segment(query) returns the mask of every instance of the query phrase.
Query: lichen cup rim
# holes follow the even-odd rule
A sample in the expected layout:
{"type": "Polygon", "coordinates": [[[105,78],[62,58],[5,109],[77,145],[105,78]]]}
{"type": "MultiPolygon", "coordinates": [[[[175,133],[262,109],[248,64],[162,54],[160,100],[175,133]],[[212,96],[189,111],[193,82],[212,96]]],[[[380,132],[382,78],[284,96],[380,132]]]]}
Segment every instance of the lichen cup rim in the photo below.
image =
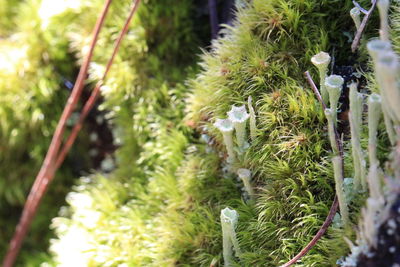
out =
{"type": "Polygon", "coordinates": [[[330,62],[331,58],[329,54],[329,53],[322,51],[312,57],[311,60],[311,61],[315,66],[324,65],[328,65],[330,62]]]}
{"type": "Polygon", "coordinates": [[[356,7],[355,7],[350,10],[350,14],[353,16],[357,16],[361,14],[361,12],[360,8],[356,7]]]}
{"type": "Polygon", "coordinates": [[[249,118],[250,115],[247,112],[245,105],[238,106],[232,105],[232,107],[231,109],[227,114],[230,120],[234,123],[241,123],[245,121],[249,118]]]}
{"type": "Polygon", "coordinates": [[[338,75],[329,75],[325,80],[325,84],[327,87],[338,88],[342,87],[344,80],[342,76],[338,75]]]}
{"type": "Polygon", "coordinates": [[[367,43],[367,49],[370,53],[373,57],[374,56],[381,52],[386,51],[390,51],[392,46],[391,47],[391,43],[388,41],[384,41],[379,39],[375,39],[370,41],[367,43]]]}
{"type": "Polygon", "coordinates": [[[216,127],[222,132],[232,132],[234,128],[232,121],[228,118],[224,119],[221,119],[217,118],[214,124],[215,128],[216,127]]]}
{"type": "Polygon", "coordinates": [[[221,210],[221,218],[224,222],[231,223],[235,224],[236,223],[238,218],[238,214],[236,210],[232,209],[231,209],[228,207],[224,208],[226,209],[221,210]]]}
{"type": "Polygon", "coordinates": [[[241,178],[249,178],[251,175],[251,171],[248,169],[243,168],[239,168],[237,171],[237,175],[241,178]]]}

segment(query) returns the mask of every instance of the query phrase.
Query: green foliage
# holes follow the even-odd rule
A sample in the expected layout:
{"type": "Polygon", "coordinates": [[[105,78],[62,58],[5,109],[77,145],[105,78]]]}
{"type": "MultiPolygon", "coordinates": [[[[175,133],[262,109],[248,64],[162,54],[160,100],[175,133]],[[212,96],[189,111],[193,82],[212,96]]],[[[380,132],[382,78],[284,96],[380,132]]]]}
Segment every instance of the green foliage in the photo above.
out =
{"type": "MultiPolygon", "coordinates": [[[[51,249],[58,265],[111,266],[208,266],[215,261],[221,264],[222,236],[219,221],[220,210],[228,205],[239,212],[238,237],[244,255],[236,261],[238,266],[277,266],[297,254],[318,230],[326,216],[334,197],[333,174],[323,112],[304,80],[303,72],[308,69],[318,76],[310,61],[311,56],[321,51],[332,52],[335,47],[340,47],[340,53],[335,54],[336,64],[349,65],[350,46],[344,33],[352,23],[348,12],[352,6],[351,1],[318,1],[314,0],[274,1],[255,0],[239,10],[237,20],[234,25],[225,29],[224,37],[214,42],[211,52],[205,52],[200,64],[202,71],[187,83],[189,88],[179,84],[191,70],[186,68],[192,61],[196,46],[190,1],[169,1],[161,3],[149,1],[140,7],[103,91],[105,109],[116,133],[114,137],[121,146],[116,155],[117,169],[109,175],[96,174],[82,180],[68,198],[69,208],[61,210],[60,216],[53,223],[58,239],[54,240],[51,249]],[[224,116],[232,104],[245,104],[248,96],[253,96],[258,116],[257,124],[260,134],[240,160],[240,167],[249,168],[254,174],[257,195],[255,204],[246,204],[241,197],[239,184],[234,176],[224,171],[222,159],[218,157],[224,150],[220,134],[212,125],[215,119],[224,116]],[[212,146],[201,144],[198,132],[208,135],[214,142],[212,146]],[[185,124],[196,127],[196,133],[187,128],[185,124]]],[[[67,33],[72,48],[80,59],[101,1],[81,1],[79,8],[67,10],[60,18],[71,18],[67,33]]],[[[337,259],[348,251],[342,235],[354,236],[332,226],[326,234],[297,266],[334,266],[337,259]]],[[[113,8],[100,39],[90,76],[95,80],[101,75],[104,63],[112,49],[111,43],[123,21],[129,3],[117,3],[113,8]]],[[[351,206],[352,222],[356,222],[360,199],[351,206]]],[[[346,153],[346,174],[350,175],[351,166],[350,155],[346,153]]]]}
{"type": "MultiPolygon", "coordinates": [[[[59,239],[54,241],[51,248],[59,265],[71,266],[73,260],[86,266],[118,265],[124,263],[130,266],[145,265],[155,260],[157,250],[152,250],[158,239],[157,227],[164,226],[165,210],[170,201],[173,206],[169,209],[174,210],[178,201],[183,202],[179,205],[184,209],[187,198],[182,198],[175,173],[184,159],[190,131],[182,122],[186,88],[177,82],[182,81],[192,70],[186,66],[192,62],[197,48],[197,42],[192,19],[193,7],[190,1],[171,1],[161,3],[154,1],[145,1],[132,22],[128,35],[123,43],[107,82],[102,91],[105,99],[101,108],[107,110],[107,116],[114,130],[114,137],[117,144],[121,146],[116,155],[118,168],[108,177],[104,177],[100,174],[89,178],[84,178],[82,184],[76,188],[77,193],[71,193],[68,198],[71,208],[61,215],[70,217],[54,219],[54,225],[59,239]],[[88,246],[91,250],[85,254],[82,250],[87,251],[88,246]],[[76,242],[83,245],[76,247],[76,242]]],[[[122,24],[130,3],[126,2],[113,5],[99,40],[91,70],[91,76],[94,80],[102,74],[103,65],[110,55],[116,31],[122,24]]],[[[103,1],[81,1],[80,9],[70,10],[62,15],[76,19],[68,28],[72,48],[79,54],[91,30],[81,26],[89,24],[82,22],[92,21],[103,1]]],[[[193,220],[198,220],[199,214],[195,212],[191,215],[193,220]]],[[[182,254],[187,253],[185,247],[178,247],[182,254]]],[[[192,241],[186,238],[186,244],[192,241]]],[[[166,243],[160,243],[161,248],[166,243]]]]}
{"type": "MultiPolygon", "coordinates": [[[[327,140],[324,117],[320,107],[303,77],[303,72],[308,69],[316,73],[310,62],[311,56],[321,51],[331,51],[337,44],[341,52],[335,55],[337,64],[353,64],[345,60],[351,52],[343,33],[350,18],[347,14],[352,2],[312,1],[254,1],[246,8],[239,10],[238,21],[232,28],[227,29],[227,35],[214,44],[214,49],[203,57],[203,72],[190,83],[193,93],[189,100],[189,110],[188,119],[195,120],[200,127],[205,127],[221,144],[221,136],[210,124],[217,118],[224,117],[232,104],[243,104],[250,95],[257,102],[259,137],[251,145],[240,164],[256,173],[256,181],[258,189],[258,197],[250,216],[240,210],[249,208],[236,207],[239,211],[239,236],[241,247],[245,253],[239,262],[245,266],[276,266],[285,262],[299,252],[311,239],[321,225],[326,216],[333,198],[333,176],[331,164],[327,161],[329,146],[327,140]]],[[[334,265],[337,259],[346,252],[346,245],[342,239],[343,232],[336,229],[330,229],[323,239],[301,261],[300,266],[327,266],[334,265]]],[[[357,220],[354,213],[353,222],[357,220]]]]}
{"type": "Polygon", "coordinates": [[[10,33],[12,29],[12,27],[15,27],[15,24],[12,18],[17,12],[19,4],[20,1],[16,0],[1,0],[0,3],[0,36],[4,36],[10,33]]]}
{"type": "MultiPolygon", "coordinates": [[[[63,84],[63,79],[70,79],[69,75],[74,69],[72,64],[73,60],[66,48],[67,41],[60,37],[60,32],[56,25],[45,27],[41,11],[43,7],[41,1],[35,0],[27,1],[0,1],[0,7],[0,69],[0,163],[0,223],[3,227],[0,231],[0,254],[2,258],[20,216],[23,204],[44,157],[53,132],[69,92],[63,84]]],[[[22,254],[19,262],[25,266],[43,261],[43,250],[48,244],[42,240],[50,239],[50,233],[47,226],[52,218],[57,214],[58,207],[65,202],[59,197],[66,194],[68,186],[71,182],[71,170],[62,169],[47,196],[44,200],[38,216],[32,224],[32,232],[25,244],[26,254],[22,254]]],[[[80,156],[73,152],[76,161],[83,161],[84,156],[80,156]]]]}

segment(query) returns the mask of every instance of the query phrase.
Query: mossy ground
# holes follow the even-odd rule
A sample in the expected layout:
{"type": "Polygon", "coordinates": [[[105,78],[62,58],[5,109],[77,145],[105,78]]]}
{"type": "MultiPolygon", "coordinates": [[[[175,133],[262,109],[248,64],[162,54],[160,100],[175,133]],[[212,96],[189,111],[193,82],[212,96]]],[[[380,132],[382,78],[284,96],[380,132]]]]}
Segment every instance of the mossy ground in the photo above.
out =
{"type": "MultiPolygon", "coordinates": [[[[101,262],[113,265],[124,263],[130,266],[208,266],[214,261],[221,262],[221,234],[219,222],[219,211],[226,206],[234,207],[240,213],[238,231],[239,241],[244,254],[237,263],[246,266],[276,266],[296,254],[311,238],[322,224],[334,196],[333,182],[323,113],[303,78],[303,72],[311,68],[310,57],[320,51],[332,51],[333,47],[348,47],[335,54],[337,64],[348,64],[349,47],[344,33],[352,24],[347,12],[351,6],[350,2],[313,1],[275,2],[256,1],[239,10],[236,24],[225,30],[225,37],[215,42],[212,51],[203,56],[201,66],[204,70],[188,83],[190,91],[187,106],[165,106],[161,115],[152,105],[150,109],[143,106],[128,116],[115,115],[115,124],[132,132],[122,134],[123,145],[117,154],[118,169],[108,178],[91,178],[93,184],[78,187],[78,195],[90,199],[89,209],[99,212],[98,220],[90,227],[85,225],[86,216],[81,217],[78,204],[71,200],[72,220],[58,219],[54,223],[61,239],[52,246],[59,260],[64,259],[63,245],[68,245],[66,236],[73,235],[74,231],[84,231],[89,236],[88,245],[103,257],[97,258],[89,253],[82,257],[93,266],[101,262]],[[222,170],[223,159],[218,156],[224,149],[219,135],[211,124],[218,116],[225,116],[231,105],[244,103],[251,95],[257,104],[259,135],[239,163],[254,172],[258,196],[255,204],[246,204],[242,198],[236,178],[222,170]],[[206,134],[214,140],[214,145],[202,144],[199,134],[206,134]],[[109,206],[98,200],[99,193],[106,199],[109,206]],[[180,109],[174,117],[165,115],[180,109]],[[131,238],[117,238],[131,233],[131,238]],[[135,147],[132,142],[136,144],[135,153],[127,154],[135,147]],[[118,227],[129,229],[123,234],[118,227]],[[187,112],[182,122],[183,108],[187,112]],[[145,113],[148,120],[140,120],[145,113]],[[112,240],[104,236],[116,236],[112,240]],[[185,124],[196,129],[188,129],[185,124]],[[129,246],[123,245],[129,240],[129,246]]],[[[332,229],[302,261],[299,266],[321,266],[334,265],[337,259],[346,252],[341,229],[332,229]]],[[[179,92],[166,85],[162,91],[165,97],[183,101],[186,89],[179,92]]],[[[105,95],[105,107],[109,102],[119,106],[118,112],[133,112],[136,106],[126,109],[122,100],[105,95]]],[[[142,100],[144,104],[152,99],[149,93],[142,100]]],[[[120,78],[109,84],[118,88],[120,78]]]]}
{"type": "MultiPolygon", "coordinates": [[[[65,266],[166,266],[208,266],[212,263],[222,265],[222,239],[219,218],[220,210],[228,206],[239,212],[238,236],[243,255],[237,259],[236,266],[279,266],[299,252],[318,230],[326,216],[334,197],[334,183],[324,114],[304,79],[303,72],[309,69],[316,79],[317,74],[310,62],[311,56],[323,50],[334,54],[336,66],[355,65],[355,57],[351,54],[348,38],[355,30],[348,12],[352,7],[352,2],[339,0],[253,1],[239,8],[236,22],[224,30],[223,37],[214,41],[211,50],[202,56],[199,73],[193,77],[197,70],[193,63],[200,44],[197,37],[204,31],[193,18],[197,8],[191,0],[169,0],[164,2],[144,1],[135,19],[103,91],[104,101],[101,108],[108,111],[107,119],[114,130],[115,143],[120,146],[115,156],[116,169],[108,174],[97,173],[82,179],[66,199],[70,207],[61,209],[59,217],[54,219],[53,226],[57,235],[50,248],[55,258],[47,263],[65,266]],[[255,202],[246,203],[241,194],[241,186],[234,175],[224,171],[225,151],[220,134],[212,125],[216,118],[224,117],[232,104],[245,104],[249,95],[253,98],[257,115],[258,135],[237,165],[252,170],[257,194],[255,202]]],[[[79,6],[51,18],[50,22],[68,25],[64,39],[80,60],[102,1],[81,1],[79,6]]],[[[348,253],[341,228],[331,227],[323,238],[296,266],[335,266],[337,259],[348,253]]],[[[113,6],[100,40],[91,70],[92,81],[99,77],[112,48],[111,43],[122,24],[129,2],[118,2],[113,6]]],[[[346,155],[346,176],[352,176],[349,151],[346,155]]],[[[354,202],[352,221],[356,224],[359,202],[354,202]]]]}

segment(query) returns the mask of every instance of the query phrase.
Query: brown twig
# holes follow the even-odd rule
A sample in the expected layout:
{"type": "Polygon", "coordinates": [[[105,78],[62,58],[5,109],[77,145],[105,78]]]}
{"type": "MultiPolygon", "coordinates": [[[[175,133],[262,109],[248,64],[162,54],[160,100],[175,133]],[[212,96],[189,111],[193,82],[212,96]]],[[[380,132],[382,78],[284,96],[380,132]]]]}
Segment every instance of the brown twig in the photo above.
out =
{"type": "Polygon", "coordinates": [[[366,27],[366,25],[372,13],[376,6],[377,2],[377,0],[372,0],[372,5],[371,7],[365,15],[359,28],[352,43],[351,47],[353,54],[357,49],[358,47],[363,33],[366,27]]]}
{"type": "MultiPolygon", "coordinates": [[[[313,91],[316,97],[324,110],[328,107],[327,106],[323,100],[316,85],[311,76],[308,70],[304,74],[306,79],[313,91]]],[[[340,140],[339,134],[337,131],[336,127],[334,126],[335,137],[337,148],[342,159],[342,162],[344,157],[342,143],[340,140]]]]}
{"type": "MultiPolygon", "coordinates": [[[[335,197],[328,214],[324,222],[319,230],[312,239],[297,255],[287,262],[280,267],[289,267],[295,263],[309,252],[315,245],[321,237],[325,234],[333,219],[338,209],[338,200],[336,195],[335,197]]],[[[326,109],[326,105],[322,99],[318,89],[308,71],[303,74],[305,74],[306,79],[320,103],[324,110],[326,109]]],[[[339,135],[335,127],[334,127],[336,143],[338,147],[339,154],[343,164],[344,158],[343,146],[339,138],[339,135]]],[[[343,178],[344,176],[344,169],[342,169],[343,178]]]]}
{"type": "Polygon", "coordinates": [[[359,8],[359,9],[363,14],[367,14],[368,12],[368,11],[361,7],[361,5],[356,1],[354,0],[352,1],[355,7],[359,8]]]}
{"type": "Polygon", "coordinates": [[[325,110],[327,107],[325,103],[322,98],[320,93],[311,76],[308,70],[304,74],[306,78],[306,79],[314,93],[316,97],[322,106],[323,109],[325,110]]]}
{"type": "Polygon", "coordinates": [[[41,193],[39,189],[42,184],[48,184],[51,179],[51,175],[49,175],[52,166],[55,162],[56,157],[62,142],[62,137],[66,127],[66,123],[76,106],[81,95],[84,83],[86,79],[88,69],[98,37],[101,28],[104,23],[105,18],[111,4],[112,0],[106,0],[105,4],[99,17],[96,22],[93,32],[93,36],[88,53],[86,56],[82,65],[72,92],[67,102],[57,126],[47,153],[43,163],[29,194],[20,219],[13,237],[10,242],[9,247],[4,259],[2,266],[5,267],[12,267],[21,248],[23,240],[26,235],[33,218],[41,199],[41,193]]]}
{"type": "Polygon", "coordinates": [[[125,22],[124,28],[120,33],[115,43],[113,53],[106,66],[105,71],[102,77],[96,85],[91,94],[89,98],[85,104],[81,113],[78,121],[72,130],[59,154],[55,165],[55,169],[58,169],[64,160],[66,156],[74,142],[79,132],[82,127],[83,123],[90,111],[93,107],[97,99],[100,94],[100,90],[111,68],[112,64],[121,44],[123,38],[128,30],[130,22],[138,6],[139,6],[140,0],[135,0],[134,6],[132,8],[128,17],[125,22]]]}
{"type": "Polygon", "coordinates": [[[312,249],[317,242],[325,233],[332,222],[338,208],[338,201],[336,195],[329,211],[328,215],[323,224],[317,233],[311,241],[294,257],[289,261],[280,267],[286,267],[290,266],[295,263],[312,249]]]}

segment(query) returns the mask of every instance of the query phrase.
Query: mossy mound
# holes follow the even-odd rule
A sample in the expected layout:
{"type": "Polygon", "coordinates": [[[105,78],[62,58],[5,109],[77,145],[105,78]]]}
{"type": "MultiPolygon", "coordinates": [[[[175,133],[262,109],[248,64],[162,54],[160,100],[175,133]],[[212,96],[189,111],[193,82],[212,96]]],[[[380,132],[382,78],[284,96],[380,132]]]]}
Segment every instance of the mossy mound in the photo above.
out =
{"type": "MultiPolygon", "coordinates": [[[[328,159],[330,147],[327,140],[324,115],[321,108],[303,76],[305,70],[315,70],[310,61],[311,56],[321,51],[332,51],[336,47],[341,48],[334,54],[336,66],[355,65],[344,31],[352,29],[348,11],[351,7],[351,2],[299,1],[276,1],[272,2],[254,1],[245,8],[239,11],[238,21],[233,27],[228,29],[225,37],[215,43],[214,50],[204,56],[202,66],[204,70],[191,84],[194,92],[189,101],[189,117],[199,128],[216,138],[219,150],[224,151],[221,136],[212,124],[216,118],[224,118],[232,105],[244,105],[250,95],[257,104],[259,135],[239,161],[238,167],[247,168],[254,171],[258,197],[253,208],[242,204],[233,206],[239,213],[238,236],[243,252],[239,262],[245,266],[278,266],[297,254],[311,239],[321,226],[327,214],[334,197],[333,176],[332,168],[328,159]]],[[[342,230],[331,226],[328,232],[306,256],[301,259],[297,266],[328,266],[335,265],[337,259],[347,251],[342,230]]],[[[347,168],[346,175],[350,175],[351,159],[346,155],[347,168]]],[[[357,216],[352,216],[353,222],[357,222],[357,216]]]]}
{"type": "MultiPolygon", "coordinates": [[[[221,264],[222,239],[219,218],[220,210],[228,205],[239,212],[238,237],[243,254],[237,260],[237,266],[277,266],[292,257],[305,246],[323,223],[334,197],[333,176],[324,114],[303,77],[303,72],[308,69],[316,74],[310,62],[311,56],[321,51],[334,51],[337,66],[354,65],[346,33],[354,30],[348,12],[352,6],[351,1],[268,1],[256,0],[239,8],[237,21],[225,30],[223,38],[215,41],[211,52],[205,54],[201,63],[202,71],[187,83],[189,89],[175,83],[183,80],[188,73],[174,59],[178,58],[192,60],[193,38],[186,39],[193,28],[189,13],[181,13],[188,1],[171,1],[156,8],[151,1],[141,7],[115,66],[104,92],[105,101],[103,107],[108,109],[121,146],[116,155],[116,169],[109,175],[96,175],[83,179],[69,198],[70,208],[53,222],[59,239],[53,241],[52,250],[58,263],[68,265],[72,260],[90,266],[207,266],[221,264]],[[212,124],[216,118],[225,117],[231,105],[245,103],[250,95],[256,103],[257,123],[259,134],[237,165],[253,171],[257,190],[256,203],[245,204],[235,175],[227,173],[223,167],[225,159],[221,136],[212,124]],[[164,24],[171,26],[179,37],[175,43],[165,36],[156,40],[152,33],[165,34],[161,29],[164,24]],[[167,10],[181,19],[171,20],[171,16],[165,16],[167,10]],[[76,246],[74,238],[78,235],[80,246],[76,246]],[[182,103],[189,94],[187,106],[182,103]],[[76,257],[68,257],[66,253],[73,253],[76,257]],[[79,200],[85,200],[82,208],[79,200]]],[[[348,252],[341,228],[331,227],[322,240],[299,262],[298,266],[334,266],[337,259],[348,252]]],[[[82,46],[79,42],[88,32],[75,35],[77,52],[82,46]]],[[[100,42],[102,52],[112,49],[106,42],[100,42]]],[[[101,63],[107,53],[97,54],[96,62],[101,63]]],[[[106,25],[117,25],[120,19],[116,19],[106,25]]],[[[91,73],[96,77],[96,67],[91,73]]]]}

